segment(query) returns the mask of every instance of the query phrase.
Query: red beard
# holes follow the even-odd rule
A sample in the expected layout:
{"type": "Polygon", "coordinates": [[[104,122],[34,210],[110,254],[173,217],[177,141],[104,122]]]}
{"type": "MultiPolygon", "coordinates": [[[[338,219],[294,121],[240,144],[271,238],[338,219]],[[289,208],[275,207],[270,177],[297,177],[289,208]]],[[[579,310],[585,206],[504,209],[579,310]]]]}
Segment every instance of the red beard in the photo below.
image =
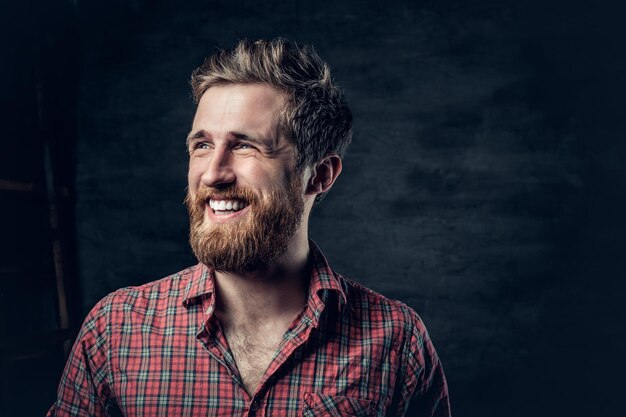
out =
{"type": "Polygon", "coordinates": [[[304,210],[303,189],[299,176],[294,175],[286,189],[273,188],[262,200],[249,189],[232,185],[227,188],[209,188],[201,185],[194,199],[188,192],[185,200],[190,216],[190,244],[195,255],[199,261],[218,271],[239,272],[252,271],[270,263],[278,256],[285,252],[290,241],[298,229],[304,210]],[[209,198],[224,199],[239,199],[248,203],[248,212],[243,219],[217,224],[209,224],[205,219],[205,210],[211,210],[208,206],[209,198]]]}

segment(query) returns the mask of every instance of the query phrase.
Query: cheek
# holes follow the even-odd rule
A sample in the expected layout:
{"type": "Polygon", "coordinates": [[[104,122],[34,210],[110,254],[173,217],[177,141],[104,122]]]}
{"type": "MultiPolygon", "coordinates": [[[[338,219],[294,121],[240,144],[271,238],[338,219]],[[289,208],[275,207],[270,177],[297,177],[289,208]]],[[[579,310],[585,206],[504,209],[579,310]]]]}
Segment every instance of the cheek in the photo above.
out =
{"type": "Polygon", "coordinates": [[[280,185],[284,179],[282,172],[278,172],[270,166],[264,166],[263,164],[255,163],[251,163],[249,164],[241,164],[237,173],[237,179],[240,184],[250,186],[257,188],[267,188],[276,185],[280,185]]]}
{"type": "Polygon", "coordinates": [[[202,171],[197,163],[195,165],[191,160],[189,164],[188,177],[188,185],[190,192],[194,193],[198,189],[201,182],[202,171]]]}

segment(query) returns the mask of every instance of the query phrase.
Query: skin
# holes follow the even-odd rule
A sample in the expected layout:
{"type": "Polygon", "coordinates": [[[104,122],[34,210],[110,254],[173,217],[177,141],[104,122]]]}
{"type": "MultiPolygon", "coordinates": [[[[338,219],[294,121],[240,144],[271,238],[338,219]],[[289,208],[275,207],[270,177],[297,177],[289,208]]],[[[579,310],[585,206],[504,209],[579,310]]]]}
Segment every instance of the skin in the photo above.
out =
{"type": "MultiPolygon", "coordinates": [[[[188,142],[190,152],[188,182],[190,194],[194,197],[201,185],[216,189],[233,184],[249,187],[262,199],[272,185],[281,184],[284,188],[295,171],[296,151],[294,145],[279,129],[279,117],[286,99],[284,94],[264,84],[236,84],[208,88],[199,102],[188,142]]],[[[303,185],[304,214],[296,232],[289,242],[288,249],[272,263],[245,274],[222,272],[216,272],[216,314],[223,327],[241,373],[247,392],[253,393],[285,331],[306,303],[309,274],[307,262],[309,256],[308,233],[308,220],[316,194],[328,191],[342,170],[341,158],[331,155],[304,169],[300,177],[303,185]]],[[[234,215],[218,216],[206,203],[205,222],[213,223],[242,221],[249,214],[250,206],[234,215]]]]}

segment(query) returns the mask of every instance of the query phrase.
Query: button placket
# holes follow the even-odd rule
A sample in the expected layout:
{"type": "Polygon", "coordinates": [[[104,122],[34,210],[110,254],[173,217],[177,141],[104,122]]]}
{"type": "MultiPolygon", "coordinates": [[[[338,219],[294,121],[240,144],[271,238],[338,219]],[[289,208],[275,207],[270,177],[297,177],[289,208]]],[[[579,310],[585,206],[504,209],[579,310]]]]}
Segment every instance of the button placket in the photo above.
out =
{"type": "Polygon", "coordinates": [[[251,417],[254,417],[256,414],[259,408],[259,405],[257,400],[253,400],[250,405],[250,410],[248,415],[251,417]]]}

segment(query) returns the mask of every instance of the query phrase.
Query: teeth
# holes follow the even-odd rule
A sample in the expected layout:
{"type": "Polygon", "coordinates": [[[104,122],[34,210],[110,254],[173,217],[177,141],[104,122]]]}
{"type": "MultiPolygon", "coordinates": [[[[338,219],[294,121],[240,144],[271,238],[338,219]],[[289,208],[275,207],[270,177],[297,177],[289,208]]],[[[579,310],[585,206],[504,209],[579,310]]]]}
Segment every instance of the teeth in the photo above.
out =
{"type": "Polygon", "coordinates": [[[217,200],[209,199],[209,206],[215,211],[237,211],[244,208],[246,205],[246,203],[240,200],[217,200]]]}

